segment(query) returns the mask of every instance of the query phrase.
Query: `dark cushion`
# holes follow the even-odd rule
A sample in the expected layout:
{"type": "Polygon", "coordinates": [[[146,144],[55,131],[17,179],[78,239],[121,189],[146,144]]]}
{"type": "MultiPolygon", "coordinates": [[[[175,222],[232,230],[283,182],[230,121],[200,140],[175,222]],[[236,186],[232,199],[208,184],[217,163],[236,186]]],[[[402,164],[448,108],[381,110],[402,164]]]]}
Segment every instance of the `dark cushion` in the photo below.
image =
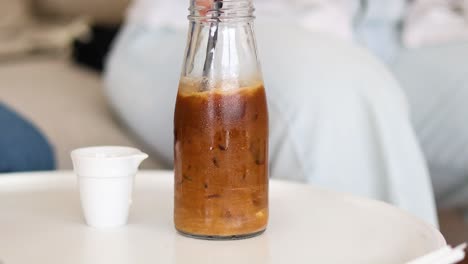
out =
{"type": "Polygon", "coordinates": [[[52,148],[48,141],[36,127],[0,102],[0,172],[36,171],[39,170],[53,170],[55,167],[54,153],[52,148]]]}

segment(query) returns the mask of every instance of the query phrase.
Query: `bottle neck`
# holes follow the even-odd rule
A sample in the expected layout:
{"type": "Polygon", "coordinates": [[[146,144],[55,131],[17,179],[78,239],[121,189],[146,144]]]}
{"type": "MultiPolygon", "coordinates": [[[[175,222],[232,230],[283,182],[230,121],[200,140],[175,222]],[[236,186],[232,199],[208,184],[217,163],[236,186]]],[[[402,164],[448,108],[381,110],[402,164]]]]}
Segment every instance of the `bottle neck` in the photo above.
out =
{"type": "Polygon", "coordinates": [[[261,80],[261,74],[257,56],[256,44],[253,29],[253,9],[252,0],[193,0],[192,1],[188,39],[182,78],[203,82],[203,90],[217,89],[221,86],[225,89],[248,86],[261,80]],[[201,6],[201,2],[205,3],[211,1],[209,5],[201,6]]]}
{"type": "Polygon", "coordinates": [[[191,5],[189,9],[190,13],[188,17],[190,21],[200,22],[205,23],[210,23],[217,22],[221,23],[238,22],[249,22],[254,20],[254,8],[252,0],[191,0],[191,5]]]}

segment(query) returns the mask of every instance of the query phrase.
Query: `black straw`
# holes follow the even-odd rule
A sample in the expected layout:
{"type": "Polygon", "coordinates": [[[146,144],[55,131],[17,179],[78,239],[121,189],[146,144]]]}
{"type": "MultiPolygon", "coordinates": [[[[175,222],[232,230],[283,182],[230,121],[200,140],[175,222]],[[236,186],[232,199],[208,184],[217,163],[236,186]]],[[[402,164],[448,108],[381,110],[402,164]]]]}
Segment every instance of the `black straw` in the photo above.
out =
{"type": "Polygon", "coordinates": [[[203,73],[204,81],[203,79],[204,86],[204,90],[207,90],[208,81],[212,68],[214,56],[215,51],[218,38],[219,25],[220,19],[220,14],[221,16],[220,10],[223,6],[222,0],[214,0],[214,5],[215,17],[215,21],[210,23],[210,27],[207,46],[206,53],[206,57],[203,69],[203,73]]]}

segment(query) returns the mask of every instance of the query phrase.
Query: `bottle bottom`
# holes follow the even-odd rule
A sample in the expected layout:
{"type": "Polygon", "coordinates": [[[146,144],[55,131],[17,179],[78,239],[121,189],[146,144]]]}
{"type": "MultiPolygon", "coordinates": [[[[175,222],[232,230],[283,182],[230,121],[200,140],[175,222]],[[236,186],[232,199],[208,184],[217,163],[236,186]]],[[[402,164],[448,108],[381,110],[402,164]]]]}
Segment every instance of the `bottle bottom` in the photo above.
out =
{"type": "Polygon", "coordinates": [[[223,236],[200,235],[188,233],[178,230],[176,231],[180,234],[186,237],[203,240],[216,240],[220,241],[225,240],[240,240],[252,238],[260,235],[264,233],[266,229],[263,229],[263,230],[253,233],[237,235],[223,236]]]}

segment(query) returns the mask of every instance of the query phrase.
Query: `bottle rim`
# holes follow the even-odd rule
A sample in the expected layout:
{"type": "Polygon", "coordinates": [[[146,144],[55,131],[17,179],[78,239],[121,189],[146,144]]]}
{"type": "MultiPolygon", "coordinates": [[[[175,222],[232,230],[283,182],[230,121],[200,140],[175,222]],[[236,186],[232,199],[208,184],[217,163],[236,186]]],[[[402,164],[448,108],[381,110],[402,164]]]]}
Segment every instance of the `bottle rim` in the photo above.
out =
{"type": "Polygon", "coordinates": [[[205,22],[209,23],[216,22],[227,22],[252,20],[255,19],[254,13],[255,9],[252,0],[191,0],[191,4],[189,10],[190,13],[188,17],[189,21],[205,22]]]}

